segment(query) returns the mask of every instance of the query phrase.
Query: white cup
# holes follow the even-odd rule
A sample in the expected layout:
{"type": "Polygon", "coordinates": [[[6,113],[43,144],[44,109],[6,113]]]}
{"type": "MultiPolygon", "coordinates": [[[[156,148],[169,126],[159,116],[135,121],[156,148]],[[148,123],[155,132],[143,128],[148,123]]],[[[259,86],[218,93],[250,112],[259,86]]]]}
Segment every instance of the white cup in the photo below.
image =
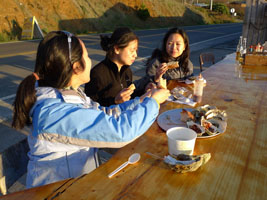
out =
{"type": "Polygon", "coordinates": [[[167,130],[166,134],[168,138],[168,146],[169,154],[172,155],[176,156],[180,154],[183,154],[192,155],[194,151],[195,141],[197,137],[197,136],[196,132],[191,129],[183,127],[174,127],[167,130]]]}

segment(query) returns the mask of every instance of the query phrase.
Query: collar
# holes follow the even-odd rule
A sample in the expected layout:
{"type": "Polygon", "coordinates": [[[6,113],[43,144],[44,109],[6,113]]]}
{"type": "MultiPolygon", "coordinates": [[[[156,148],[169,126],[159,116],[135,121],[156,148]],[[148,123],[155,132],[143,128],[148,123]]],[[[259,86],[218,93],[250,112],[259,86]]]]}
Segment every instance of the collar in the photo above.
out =
{"type": "Polygon", "coordinates": [[[103,63],[115,73],[118,73],[122,74],[131,66],[127,65],[123,65],[119,73],[118,69],[118,66],[113,62],[106,56],[103,62],[103,63]]]}
{"type": "Polygon", "coordinates": [[[180,59],[180,56],[176,58],[170,57],[168,61],[169,62],[174,61],[178,61],[179,63],[180,59]]]}
{"type": "Polygon", "coordinates": [[[71,87],[67,87],[63,89],[60,89],[59,91],[61,94],[65,102],[70,103],[80,103],[84,104],[85,101],[86,103],[86,96],[83,91],[79,88],[76,90],[71,87]]]}

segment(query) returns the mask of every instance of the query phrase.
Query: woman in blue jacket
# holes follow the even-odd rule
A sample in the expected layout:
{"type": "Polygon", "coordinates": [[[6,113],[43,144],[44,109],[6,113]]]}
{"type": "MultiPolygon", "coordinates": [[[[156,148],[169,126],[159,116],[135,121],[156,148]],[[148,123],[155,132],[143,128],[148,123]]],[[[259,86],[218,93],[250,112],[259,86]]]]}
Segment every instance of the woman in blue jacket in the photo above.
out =
{"type": "Polygon", "coordinates": [[[28,141],[30,149],[27,177],[27,188],[44,185],[50,183],[69,178],[73,178],[92,171],[98,166],[98,161],[96,152],[98,147],[121,147],[131,142],[144,133],[155,120],[159,109],[159,104],[166,100],[169,95],[169,90],[151,90],[141,97],[115,106],[103,107],[89,98],[84,93],[79,87],[84,84],[90,81],[91,62],[83,42],[75,36],[70,33],[63,31],[51,32],[39,43],[37,55],[34,73],[28,76],[20,83],[14,104],[14,109],[12,126],[17,129],[21,129],[26,125],[31,125],[31,132],[28,137],[28,141]]]}

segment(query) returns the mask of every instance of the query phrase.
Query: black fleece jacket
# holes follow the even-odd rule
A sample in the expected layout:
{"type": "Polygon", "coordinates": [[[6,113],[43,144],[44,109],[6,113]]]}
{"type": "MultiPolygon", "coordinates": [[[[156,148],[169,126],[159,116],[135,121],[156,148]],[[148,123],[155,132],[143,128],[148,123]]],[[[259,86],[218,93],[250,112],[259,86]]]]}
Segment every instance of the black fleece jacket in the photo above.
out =
{"type": "MultiPolygon", "coordinates": [[[[127,87],[132,84],[132,72],[129,66],[123,66],[119,72],[116,64],[106,57],[105,59],[98,64],[91,70],[90,81],[89,83],[85,84],[85,91],[86,95],[92,99],[97,102],[102,106],[109,106],[115,104],[115,98],[122,89],[127,87]]],[[[150,80],[146,76],[142,79],[134,82],[136,90],[132,96],[133,97],[142,95],[144,93],[144,89],[146,85],[150,80]]]]}

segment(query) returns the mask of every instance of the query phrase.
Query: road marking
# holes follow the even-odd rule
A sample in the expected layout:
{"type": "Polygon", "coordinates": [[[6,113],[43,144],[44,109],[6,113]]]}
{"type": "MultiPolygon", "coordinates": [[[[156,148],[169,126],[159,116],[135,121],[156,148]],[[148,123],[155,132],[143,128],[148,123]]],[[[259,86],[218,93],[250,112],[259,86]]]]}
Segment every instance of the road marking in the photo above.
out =
{"type": "Polygon", "coordinates": [[[144,57],[139,57],[134,61],[138,61],[136,62],[141,61],[142,61],[150,56],[146,56],[144,57]]]}
{"type": "Polygon", "coordinates": [[[15,56],[22,55],[36,54],[36,51],[29,51],[31,52],[27,52],[17,53],[11,54],[1,55],[0,58],[6,58],[15,56]]]}
{"type": "Polygon", "coordinates": [[[4,101],[15,97],[16,95],[17,94],[13,94],[3,97],[0,98],[0,101],[4,101]]]}
{"type": "Polygon", "coordinates": [[[235,33],[227,35],[214,38],[199,42],[197,42],[189,45],[192,46],[197,45],[202,43],[207,42],[214,40],[216,40],[227,37],[234,35],[238,35],[237,34],[239,35],[243,32],[239,32],[235,33]]]}
{"type": "Polygon", "coordinates": [[[191,30],[187,32],[193,32],[197,33],[195,32],[205,33],[218,34],[223,35],[221,34],[225,34],[224,33],[212,31],[202,30],[191,30]]]}

